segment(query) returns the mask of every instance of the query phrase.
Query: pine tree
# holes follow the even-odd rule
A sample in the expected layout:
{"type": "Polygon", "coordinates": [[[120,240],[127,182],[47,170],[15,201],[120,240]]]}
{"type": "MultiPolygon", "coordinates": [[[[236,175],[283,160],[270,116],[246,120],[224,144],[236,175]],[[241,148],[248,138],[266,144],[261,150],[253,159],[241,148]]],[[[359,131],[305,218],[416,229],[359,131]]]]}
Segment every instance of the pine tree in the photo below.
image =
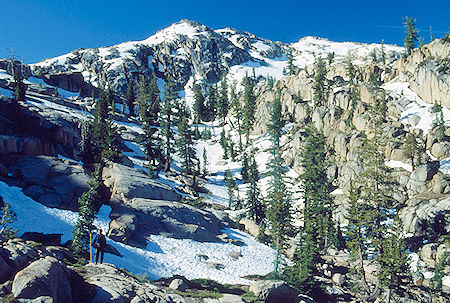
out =
{"type": "Polygon", "coordinates": [[[232,160],[235,161],[237,155],[236,154],[235,145],[229,132],[227,136],[226,135],[226,140],[228,148],[229,154],[232,160]]]}
{"type": "Polygon", "coordinates": [[[346,61],[346,65],[345,70],[346,70],[346,74],[349,79],[348,83],[351,85],[355,85],[356,83],[356,70],[354,65],[353,64],[351,57],[347,57],[346,61]]]}
{"type": "Polygon", "coordinates": [[[140,135],[137,141],[141,146],[147,158],[148,168],[148,172],[149,176],[156,176],[159,169],[162,164],[161,161],[161,151],[160,144],[161,146],[161,141],[158,135],[157,128],[158,124],[154,125],[150,119],[146,119],[142,124],[142,128],[144,133],[140,135]],[[155,162],[158,161],[158,163],[155,162]]]}
{"type": "Polygon", "coordinates": [[[14,83],[13,81],[14,95],[14,100],[17,104],[18,101],[25,101],[26,97],[26,91],[27,87],[24,82],[24,74],[23,69],[21,64],[15,61],[14,56],[14,55],[11,51],[10,59],[12,68],[14,83]]]}
{"type": "Polygon", "coordinates": [[[224,152],[224,156],[222,157],[226,160],[227,159],[229,159],[229,145],[228,138],[226,134],[225,128],[222,128],[222,132],[221,133],[219,142],[224,152]]]}
{"type": "Polygon", "coordinates": [[[164,101],[161,113],[161,131],[163,139],[162,145],[164,152],[164,172],[168,172],[170,169],[170,165],[172,158],[172,154],[174,151],[173,143],[174,137],[174,132],[173,130],[175,114],[174,109],[178,96],[176,89],[175,84],[171,78],[168,78],[165,86],[164,97],[164,101]]]}
{"type": "MultiPolygon", "coordinates": [[[[360,216],[364,221],[360,228],[365,230],[365,239],[367,243],[366,251],[372,251],[375,255],[375,260],[380,267],[378,275],[378,279],[382,286],[387,287],[388,298],[390,298],[391,290],[397,287],[397,283],[400,279],[398,268],[406,269],[402,236],[394,230],[401,232],[402,228],[400,222],[395,220],[396,214],[395,210],[398,204],[393,195],[393,190],[397,184],[391,179],[390,174],[391,169],[385,165],[384,148],[386,144],[386,140],[383,135],[382,130],[383,118],[375,106],[370,106],[368,111],[370,115],[372,134],[371,139],[365,138],[360,153],[364,171],[358,178],[359,182],[360,191],[357,197],[358,203],[362,203],[363,214],[360,216]],[[394,226],[387,224],[388,221],[396,222],[394,226]],[[391,270],[386,266],[392,266],[391,270]]],[[[378,289],[372,290],[366,288],[367,297],[373,297],[377,295],[378,289]]]]}
{"type": "Polygon", "coordinates": [[[383,64],[384,66],[386,63],[386,55],[384,47],[384,39],[382,39],[381,44],[381,48],[380,53],[381,51],[381,61],[383,64]]]}
{"type": "Polygon", "coordinates": [[[160,102],[159,95],[159,91],[156,84],[156,77],[153,77],[149,84],[143,75],[142,77],[141,75],[138,87],[139,115],[144,133],[139,136],[138,141],[147,157],[148,167],[148,174],[151,176],[155,176],[161,164],[161,148],[160,150],[161,141],[158,135],[160,102]],[[156,162],[158,159],[158,165],[156,162]]]}
{"type": "Polygon", "coordinates": [[[89,190],[87,191],[78,199],[79,209],[77,222],[73,230],[73,240],[71,246],[73,254],[79,258],[85,256],[86,253],[89,247],[89,231],[92,230],[93,224],[95,218],[94,207],[98,202],[100,198],[99,191],[100,184],[99,179],[101,175],[100,167],[98,167],[94,173],[89,184],[89,190]]]}
{"type": "Polygon", "coordinates": [[[242,138],[243,131],[241,126],[243,117],[243,112],[241,104],[238,97],[236,93],[236,82],[233,82],[230,93],[231,104],[233,111],[233,115],[236,120],[238,128],[237,131],[238,131],[239,139],[239,152],[242,152],[243,149],[242,138]]]}
{"type": "Polygon", "coordinates": [[[331,246],[335,235],[334,225],[332,221],[333,199],[330,194],[334,189],[331,183],[328,179],[327,170],[330,165],[328,158],[325,137],[312,127],[306,129],[307,135],[305,146],[301,153],[302,165],[304,172],[300,177],[303,189],[304,209],[304,217],[305,225],[309,225],[313,234],[313,238],[318,251],[322,251],[331,246]]]}
{"type": "Polygon", "coordinates": [[[314,106],[320,106],[324,105],[327,101],[328,97],[328,81],[326,77],[327,71],[325,62],[322,57],[317,57],[315,63],[315,71],[313,87],[314,93],[314,106]]]}
{"type": "Polygon", "coordinates": [[[110,94],[102,90],[95,106],[93,120],[88,124],[86,133],[82,157],[84,162],[89,163],[100,163],[102,167],[106,161],[111,160],[109,161],[119,162],[122,160],[122,156],[118,139],[118,134],[117,127],[110,121],[108,111],[108,99],[110,94]]]}
{"type": "Polygon", "coordinates": [[[228,85],[227,80],[225,75],[224,75],[220,83],[219,99],[217,112],[219,116],[222,120],[222,125],[226,124],[225,123],[225,119],[228,113],[230,105],[229,106],[228,89],[228,85]]]}
{"type": "Polygon", "coordinates": [[[294,62],[293,49],[291,48],[289,48],[287,52],[287,61],[286,66],[283,70],[283,74],[286,76],[290,76],[295,75],[295,69],[294,62]]]}
{"type": "Polygon", "coordinates": [[[258,225],[264,220],[265,216],[265,207],[261,198],[260,190],[258,184],[260,178],[256,162],[253,151],[250,158],[250,163],[248,175],[248,184],[247,197],[245,205],[248,210],[248,217],[255,221],[258,225]]]}
{"type": "Polygon", "coordinates": [[[194,111],[196,127],[197,127],[200,122],[205,120],[205,99],[198,84],[194,84],[193,90],[194,96],[194,111]]]}
{"type": "Polygon", "coordinates": [[[434,112],[433,126],[436,130],[437,137],[439,141],[443,141],[445,138],[445,121],[443,112],[442,105],[436,102],[433,106],[432,109],[433,114],[434,112]]]}
{"type": "Polygon", "coordinates": [[[346,218],[349,223],[345,234],[347,238],[347,244],[350,250],[352,260],[357,261],[355,268],[356,272],[359,277],[361,285],[366,295],[366,298],[377,294],[378,290],[371,289],[371,286],[368,284],[364,264],[369,248],[365,243],[368,236],[368,229],[365,227],[368,226],[366,211],[366,206],[358,201],[359,197],[358,188],[355,187],[353,182],[351,180],[348,201],[349,199],[349,206],[346,218]]]}
{"type": "Polygon", "coordinates": [[[129,112],[129,117],[133,117],[134,115],[135,97],[135,96],[132,83],[129,80],[128,87],[126,94],[126,99],[127,105],[129,112]]]}
{"type": "Polygon", "coordinates": [[[203,176],[207,177],[206,176],[208,172],[208,161],[206,149],[204,146],[203,151],[203,156],[202,154],[203,160],[203,172],[202,170],[203,176]]]}
{"type": "Polygon", "coordinates": [[[114,91],[110,85],[104,90],[104,97],[106,101],[106,107],[109,108],[109,109],[113,116],[114,115],[115,109],[115,95],[114,91]]]}
{"type": "Polygon", "coordinates": [[[17,217],[13,210],[12,209],[10,203],[6,201],[3,201],[2,197],[0,195],[0,236],[5,236],[3,237],[11,238],[15,236],[16,232],[16,230],[11,227],[10,224],[12,224],[15,220],[16,222],[17,217]]]}
{"type": "Polygon", "coordinates": [[[254,84],[252,80],[246,75],[243,80],[244,91],[243,100],[244,102],[242,114],[242,128],[245,133],[246,137],[246,146],[249,142],[249,135],[255,121],[256,101],[256,97],[253,92],[254,84]]]}
{"type": "Polygon", "coordinates": [[[423,47],[424,43],[424,38],[423,37],[419,37],[418,39],[419,43],[418,48],[421,49],[423,47]]]}
{"type": "Polygon", "coordinates": [[[392,296],[392,291],[399,288],[402,284],[402,279],[406,277],[409,270],[408,262],[409,264],[409,259],[406,250],[406,245],[402,235],[401,235],[403,228],[399,217],[395,216],[393,225],[387,229],[381,242],[380,243],[380,250],[375,259],[378,264],[380,264],[380,269],[379,278],[381,285],[387,289],[387,295],[386,302],[390,303],[392,296]]]}
{"type": "Polygon", "coordinates": [[[333,200],[330,194],[333,189],[332,185],[327,176],[327,171],[329,164],[324,136],[313,128],[307,128],[307,136],[305,147],[301,152],[302,164],[304,172],[300,177],[303,187],[303,193],[304,207],[303,211],[304,225],[300,235],[300,239],[293,260],[295,264],[293,267],[288,267],[283,274],[288,282],[292,283],[304,292],[311,293],[315,286],[313,275],[317,273],[316,265],[319,260],[321,253],[327,248],[331,246],[337,246],[336,240],[337,238],[332,219],[333,200]]]}
{"type": "Polygon", "coordinates": [[[229,201],[229,207],[233,209],[234,208],[235,210],[236,204],[235,190],[236,188],[236,182],[235,182],[230,170],[228,168],[225,172],[224,177],[225,180],[227,185],[229,201]]]}
{"type": "Polygon", "coordinates": [[[404,155],[406,158],[410,159],[411,163],[412,170],[415,170],[415,161],[414,163],[415,158],[419,155],[419,148],[417,140],[417,136],[413,133],[408,133],[408,135],[406,136],[403,149],[404,155]]]}
{"type": "Polygon", "coordinates": [[[434,37],[433,33],[432,26],[429,27],[430,37],[430,42],[434,41],[434,37]]]}
{"type": "Polygon", "coordinates": [[[419,41],[418,40],[418,32],[415,25],[416,19],[412,19],[411,17],[406,16],[405,18],[405,22],[403,23],[405,28],[405,34],[404,43],[405,47],[406,55],[408,55],[414,50],[415,46],[415,42],[419,41]]]}
{"type": "Polygon", "coordinates": [[[195,169],[196,153],[193,144],[193,133],[190,127],[189,122],[189,113],[187,110],[185,103],[183,103],[180,114],[179,112],[180,118],[178,124],[179,137],[177,141],[177,152],[180,157],[181,161],[181,168],[183,173],[188,174],[193,174],[195,169]]]}
{"type": "Polygon", "coordinates": [[[218,98],[217,93],[217,86],[212,84],[209,86],[207,98],[205,106],[204,116],[204,120],[210,122],[208,121],[213,121],[216,119],[217,111],[218,98]]]}
{"type": "Polygon", "coordinates": [[[149,93],[149,87],[148,83],[146,79],[142,74],[141,76],[138,85],[138,108],[139,118],[142,123],[146,118],[147,114],[149,111],[150,96],[149,93]]]}
{"type": "Polygon", "coordinates": [[[314,279],[314,274],[317,274],[316,264],[319,262],[319,253],[317,250],[317,246],[314,241],[312,226],[305,222],[300,239],[300,246],[298,246],[294,254],[293,259],[294,265],[286,267],[283,272],[283,279],[291,285],[308,294],[311,294],[316,286],[316,283],[314,279]]]}
{"type": "Polygon", "coordinates": [[[241,176],[244,183],[247,183],[249,178],[249,166],[247,153],[244,150],[242,157],[242,161],[241,176]]]}
{"type": "Polygon", "coordinates": [[[269,125],[269,132],[271,140],[271,146],[269,150],[271,155],[268,165],[268,176],[270,176],[270,180],[268,192],[266,199],[268,208],[267,215],[275,244],[277,253],[277,257],[275,267],[275,272],[278,276],[278,268],[280,256],[280,250],[285,244],[287,237],[292,230],[291,194],[286,185],[286,170],[284,166],[281,151],[280,141],[284,124],[281,115],[281,103],[278,95],[274,101],[272,108],[271,121],[269,125]]]}
{"type": "Polygon", "coordinates": [[[328,65],[330,66],[333,62],[335,55],[335,53],[333,52],[329,52],[327,55],[328,65]]]}

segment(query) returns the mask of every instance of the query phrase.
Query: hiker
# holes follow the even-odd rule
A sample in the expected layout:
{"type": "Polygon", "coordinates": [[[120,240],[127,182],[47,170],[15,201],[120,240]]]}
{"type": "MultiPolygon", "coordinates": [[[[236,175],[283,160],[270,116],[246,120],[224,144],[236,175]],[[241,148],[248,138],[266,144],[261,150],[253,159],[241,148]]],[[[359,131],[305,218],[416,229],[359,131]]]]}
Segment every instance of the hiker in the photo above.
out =
{"type": "Polygon", "coordinates": [[[101,265],[103,263],[104,251],[105,253],[106,245],[106,239],[102,232],[102,231],[99,227],[98,230],[97,234],[94,235],[92,243],[92,247],[93,247],[96,249],[95,254],[95,264],[99,263],[98,262],[99,253],[100,255],[101,253],[100,261],[101,265]]]}

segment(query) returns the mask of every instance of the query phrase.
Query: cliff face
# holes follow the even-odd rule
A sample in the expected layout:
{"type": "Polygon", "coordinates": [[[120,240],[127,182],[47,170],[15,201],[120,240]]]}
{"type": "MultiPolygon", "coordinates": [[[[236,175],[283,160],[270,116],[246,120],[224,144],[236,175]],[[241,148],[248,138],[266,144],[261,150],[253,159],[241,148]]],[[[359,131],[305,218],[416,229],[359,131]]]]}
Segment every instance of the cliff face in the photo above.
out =
{"type": "Polygon", "coordinates": [[[450,41],[442,39],[437,39],[432,42],[424,46],[420,49],[416,49],[409,57],[400,59],[396,62],[394,66],[399,72],[399,79],[410,83],[410,88],[420,97],[426,102],[433,104],[437,103],[450,108],[450,41]]]}
{"type": "MultiPolygon", "coordinates": [[[[303,172],[299,155],[304,143],[305,135],[304,128],[310,122],[324,135],[333,153],[330,157],[334,163],[329,172],[329,176],[343,193],[336,196],[337,207],[334,217],[341,223],[345,223],[346,196],[352,179],[356,179],[363,169],[358,149],[362,147],[362,136],[371,137],[374,131],[369,121],[368,105],[375,105],[376,95],[369,80],[369,74],[378,74],[382,82],[381,87],[385,96],[387,109],[385,121],[381,127],[386,140],[384,152],[387,165],[393,168],[392,175],[398,184],[393,193],[400,204],[408,206],[400,212],[405,224],[405,232],[419,236],[424,235],[423,225],[449,209],[450,181],[442,168],[450,156],[450,130],[447,125],[444,138],[438,138],[437,131],[433,124],[436,117],[431,105],[424,102],[431,100],[429,96],[441,96],[442,104],[448,106],[449,71],[446,67],[450,46],[448,42],[437,40],[405,58],[383,62],[371,60],[360,61],[353,59],[358,80],[354,87],[359,97],[355,101],[350,98],[350,85],[346,69],[347,59],[337,57],[327,65],[328,97],[325,104],[316,107],[314,100],[314,67],[308,64],[295,75],[276,81],[273,87],[262,84],[257,89],[257,98],[256,124],[253,130],[253,135],[262,135],[267,132],[270,119],[271,106],[277,91],[281,97],[284,119],[294,124],[289,131],[284,149],[286,162],[299,173],[303,172]],[[405,138],[410,133],[416,134],[424,148],[417,157],[415,170],[413,171],[410,159],[405,156],[405,138]],[[429,208],[422,207],[429,204],[429,208]]],[[[450,113],[444,106],[445,119],[449,119],[450,113]]],[[[446,222],[446,228],[450,231],[450,222],[446,222]]]]}

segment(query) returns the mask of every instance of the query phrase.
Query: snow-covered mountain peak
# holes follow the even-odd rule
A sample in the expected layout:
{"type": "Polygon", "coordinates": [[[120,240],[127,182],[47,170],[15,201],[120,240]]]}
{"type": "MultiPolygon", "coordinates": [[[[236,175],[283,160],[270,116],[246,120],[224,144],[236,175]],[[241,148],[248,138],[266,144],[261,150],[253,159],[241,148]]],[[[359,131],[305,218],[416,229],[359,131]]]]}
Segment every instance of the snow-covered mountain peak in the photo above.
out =
{"type": "Polygon", "coordinates": [[[180,21],[173,24],[168,27],[157,32],[157,33],[142,41],[143,44],[150,45],[158,44],[166,41],[170,41],[180,37],[181,36],[185,36],[189,38],[192,38],[201,34],[205,35],[209,35],[214,32],[213,30],[200,23],[199,22],[185,19],[180,21]]]}
{"type": "MultiPolygon", "coordinates": [[[[297,65],[302,66],[313,63],[317,55],[323,57],[328,55],[329,53],[333,53],[336,59],[341,60],[350,55],[354,59],[367,59],[373,51],[379,55],[381,53],[382,45],[375,43],[370,44],[357,42],[339,42],[328,40],[330,39],[311,36],[302,37],[298,42],[293,43],[290,45],[294,50],[294,55],[297,61],[301,61],[297,65]]],[[[387,58],[397,59],[404,50],[403,47],[399,47],[395,45],[384,44],[383,48],[387,58]]]]}

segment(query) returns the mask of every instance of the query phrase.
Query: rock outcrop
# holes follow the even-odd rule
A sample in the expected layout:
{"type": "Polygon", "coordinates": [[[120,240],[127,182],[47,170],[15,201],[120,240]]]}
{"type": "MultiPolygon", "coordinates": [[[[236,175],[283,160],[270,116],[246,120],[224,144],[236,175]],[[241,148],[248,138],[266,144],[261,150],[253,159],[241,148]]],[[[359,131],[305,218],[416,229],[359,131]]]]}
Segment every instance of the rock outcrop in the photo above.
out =
{"type": "Polygon", "coordinates": [[[220,241],[218,236],[222,234],[221,229],[229,225],[227,220],[222,220],[212,212],[201,210],[185,204],[178,203],[182,197],[169,186],[149,177],[137,169],[114,163],[104,169],[103,175],[104,183],[111,191],[110,205],[112,209],[108,235],[111,239],[139,247],[145,247],[149,235],[156,234],[174,238],[187,238],[205,242],[220,241]]]}
{"type": "Polygon", "coordinates": [[[103,171],[103,176],[104,184],[111,190],[111,204],[122,203],[130,205],[132,199],[138,198],[154,200],[176,201],[180,201],[181,196],[174,191],[170,186],[151,178],[139,170],[134,168],[131,168],[121,164],[114,163],[109,166],[105,167],[103,171]]]}
{"type": "Polygon", "coordinates": [[[214,242],[222,240],[218,236],[222,235],[221,229],[228,227],[220,219],[210,212],[198,209],[188,205],[170,201],[153,200],[138,198],[133,198],[128,205],[120,205],[112,204],[111,221],[109,227],[108,237],[117,241],[140,247],[146,247],[147,237],[152,234],[157,235],[180,239],[186,238],[202,242],[214,242]]]}
{"type": "Polygon", "coordinates": [[[88,264],[81,266],[68,266],[65,262],[74,262],[69,249],[59,246],[41,246],[34,242],[18,239],[8,240],[0,237],[0,299],[8,297],[15,302],[34,303],[38,302],[67,303],[75,302],[94,303],[118,302],[123,303],[153,302],[168,303],[182,303],[186,302],[181,296],[170,293],[148,282],[141,281],[124,271],[117,268],[113,265],[107,264],[98,265],[88,264]]]}
{"type": "Polygon", "coordinates": [[[409,82],[412,90],[416,93],[425,101],[432,104],[440,103],[450,109],[450,100],[448,97],[450,94],[450,42],[444,39],[437,39],[432,42],[414,51],[411,55],[406,58],[398,60],[394,65],[400,74],[400,78],[409,82]]]}
{"type": "Polygon", "coordinates": [[[313,303],[313,300],[305,296],[300,294],[297,290],[291,287],[283,281],[269,280],[265,280],[256,282],[250,285],[249,291],[253,292],[258,299],[266,302],[277,303],[297,303],[301,302],[308,303],[313,303]]]}
{"type": "Polygon", "coordinates": [[[78,199],[83,193],[89,189],[88,183],[90,179],[89,175],[85,172],[82,166],[75,162],[68,160],[64,160],[52,157],[42,156],[25,156],[18,160],[11,169],[24,184],[24,193],[33,199],[49,207],[54,207],[62,209],[78,210],[78,199]]]}

